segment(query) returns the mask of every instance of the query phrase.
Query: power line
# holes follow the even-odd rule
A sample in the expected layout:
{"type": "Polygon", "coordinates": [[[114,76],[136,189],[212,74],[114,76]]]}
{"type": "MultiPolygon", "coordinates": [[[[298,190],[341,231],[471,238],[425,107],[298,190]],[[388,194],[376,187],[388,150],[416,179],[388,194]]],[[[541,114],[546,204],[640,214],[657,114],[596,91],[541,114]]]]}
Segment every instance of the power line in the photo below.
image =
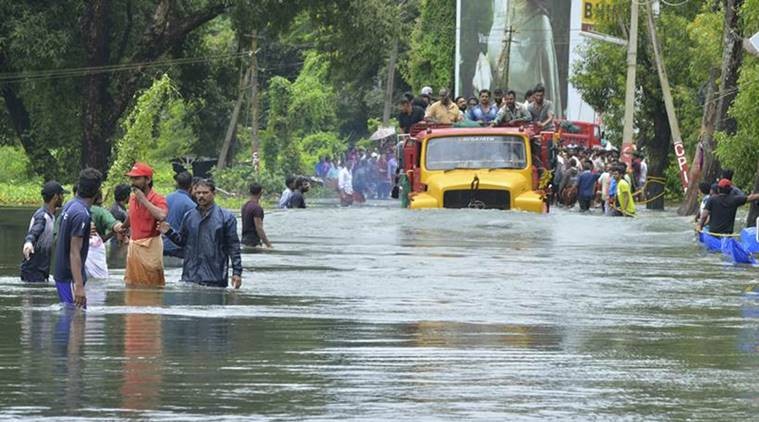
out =
{"type": "Polygon", "coordinates": [[[129,63],[101,66],[70,68],[54,69],[46,70],[13,72],[0,74],[0,82],[7,83],[23,82],[41,80],[48,80],[73,77],[80,77],[97,74],[121,72],[125,71],[146,69],[165,66],[184,65],[221,60],[237,58],[249,55],[248,51],[222,55],[193,57],[159,60],[147,62],[129,63]]]}

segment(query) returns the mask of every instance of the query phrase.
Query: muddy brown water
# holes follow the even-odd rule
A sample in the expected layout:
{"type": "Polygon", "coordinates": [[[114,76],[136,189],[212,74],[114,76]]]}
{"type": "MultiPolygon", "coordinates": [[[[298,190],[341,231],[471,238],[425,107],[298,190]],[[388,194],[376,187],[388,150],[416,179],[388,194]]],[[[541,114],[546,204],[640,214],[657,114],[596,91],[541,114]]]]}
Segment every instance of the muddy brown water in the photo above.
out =
{"type": "Polygon", "coordinates": [[[83,418],[181,420],[249,419],[268,420],[509,420],[532,419],[585,420],[748,420],[756,417],[759,399],[759,269],[728,265],[717,255],[705,255],[693,240],[691,222],[668,213],[644,213],[637,219],[615,219],[563,211],[544,216],[514,212],[451,210],[411,211],[380,203],[360,208],[340,209],[329,205],[305,210],[267,213],[265,226],[277,249],[268,253],[244,252],[244,287],[237,291],[193,287],[179,282],[180,268],[169,268],[163,290],[126,289],[122,284],[123,260],[117,250],[111,254],[111,279],[88,284],[90,310],[71,314],[58,307],[54,287],[23,284],[17,278],[21,244],[32,210],[0,208],[0,419],[83,418]]]}

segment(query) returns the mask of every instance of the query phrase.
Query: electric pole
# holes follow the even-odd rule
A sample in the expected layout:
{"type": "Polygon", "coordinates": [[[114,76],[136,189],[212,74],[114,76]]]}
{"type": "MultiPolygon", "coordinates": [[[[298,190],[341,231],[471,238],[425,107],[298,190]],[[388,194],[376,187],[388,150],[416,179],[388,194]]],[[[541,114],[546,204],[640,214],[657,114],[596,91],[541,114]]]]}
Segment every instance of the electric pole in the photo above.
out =
{"type": "Polygon", "coordinates": [[[661,54],[661,47],[658,40],[653,13],[650,3],[646,1],[647,22],[647,26],[654,54],[655,61],[659,78],[666,110],[671,131],[673,145],[679,169],[683,192],[687,189],[689,182],[688,177],[689,177],[687,160],[676,113],[664,61],[661,54]]]}
{"type": "Polygon", "coordinates": [[[635,98],[636,82],[637,50],[638,32],[639,0],[631,0],[631,16],[627,57],[627,70],[625,100],[624,126],[623,131],[623,141],[621,153],[621,159],[630,167],[632,160],[632,154],[634,146],[634,139],[633,135],[634,125],[635,98]]]}

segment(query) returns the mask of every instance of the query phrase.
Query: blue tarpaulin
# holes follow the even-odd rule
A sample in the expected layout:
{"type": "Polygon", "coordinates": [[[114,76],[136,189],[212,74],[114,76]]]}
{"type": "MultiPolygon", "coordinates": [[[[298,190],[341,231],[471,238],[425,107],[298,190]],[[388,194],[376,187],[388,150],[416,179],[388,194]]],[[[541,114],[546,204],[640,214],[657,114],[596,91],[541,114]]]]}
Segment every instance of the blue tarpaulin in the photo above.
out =
{"type": "MultiPolygon", "coordinates": [[[[701,232],[699,235],[699,242],[710,252],[721,252],[735,263],[752,264],[757,263],[748,246],[734,238],[728,237],[717,237],[705,232],[701,232]]],[[[753,237],[754,243],[756,239],[753,237]]]]}
{"type": "Polygon", "coordinates": [[[759,242],[757,242],[756,233],[756,227],[751,227],[749,228],[745,228],[741,231],[740,236],[741,242],[746,248],[749,252],[754,253],[759,253],[759,242]]]}

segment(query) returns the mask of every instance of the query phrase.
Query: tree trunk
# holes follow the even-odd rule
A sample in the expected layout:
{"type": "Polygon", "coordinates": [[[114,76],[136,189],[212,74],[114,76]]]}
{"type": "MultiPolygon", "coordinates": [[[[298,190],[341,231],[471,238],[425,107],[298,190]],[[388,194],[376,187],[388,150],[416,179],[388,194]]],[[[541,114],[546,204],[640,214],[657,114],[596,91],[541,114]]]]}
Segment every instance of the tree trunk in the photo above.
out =
{"type": "Polygon", "coordinates": [[[43,143],[37,141],[32,128],[30,116],[25,106],[10,85],[5,85],[0,90],[0,94],[3,97],[7,111],[14,129],[30,161],[32,168],[36,174],[42,175],[47,181],[57,177],[57,166],[56,161],[47,148],[43,143]]]}
{"type": "Polygon", "coordinates": [[[705,104],[702,128],[709,128],[705,125],[712,122],[708,119],[712,119],[714,127],[709,133],[702,133],[703,163],[700,179],[692,179],[684,202],[678,211],[679,215],[688,215],[695,214],[698,209],[698,184],[701,179],[711,183],[717,179],[721,170],[720,161],[713,155],[717,145],[714,138],[714,131],[723,131],[730,135],[735,134],[737,127],[736,121],[727,114],[738,93],[738,85],[739,73],[743,57],[743,39],[739,13],[744,0],[724,0],[723,51],[720,82],[715,111],[710,110],[710,102],[705,104]],[[714,112],[714,116],[709,115],[714,112]]]}
{"type": "Polygon", "coordinates": [[[717,91],[716,80],[719,70],[712,67],[707,85],[707,90],[699,140],[689,176],[689,186],[682,204],[677,211],[680,216],[693,215],[699,211],[699,190],[698,186],[701,180],[715,180],[720,167],[718,160],[714,155],[714,134],[717,121],[717,102],[715,98],[717,91]]]}
{"type": "Polygon", "coordinates": [[[388,126],[392,107],[392,96],[394,88],[394,84],[396,67],[396,62],[398,54],[398,40],[396,37],[393,41],[388,63],[386,88],[384,100],[383,117],[383,121],[382,125],[386,127],[388,126]]]}
{"type": "MultiPolygon", "coordinates": [[[[107,114],[110,109],[110,98],[107,91],[110,79],[108,73],[91,73],[84,79],[83,129],[81,155],[81,166],[86,167],[93,167],[106,172],[110,153],[110,137],[104,133],[110,129],[107,114]]],[[[99,67],[109,64],[109,55],[110,27],[108,23],[110,4],[110,0],[93,0],[85,3],[85,9],[82,21],[82,30],[87,67],[99,67]]]]}
{"type": "MultiPolygon", "coordinates": [[[[646,140],[642,140],[641,144],[645,146],[647,154],[648,176],[659,178],[664,177],[665,172],[669,164],[669,154],[671,150],[671,130],[665,109],[665,105],[661,100],[657,100],[656,109],[653,114],[654,136],[650,142],[646,140]]],[[[646,187],[646,198],[653,198],[646,205],[646,209],[657,210],[664,210],[664,185],[660,183],[649,183],[646,187]]]]}
{"type": "Polygon", "coordinates": [[[259,154],[258,155],[259,145],[259,137],[258,133],[259,125],[259,110],[258,63],[257,59],[258,41],[258,32],[254,29],[251,35],[252,39],[251,44],[251,70],[250,83],[251,87],[250,96],[251,128],[251,161],[257,174],[258,170],[259,154]]]}
{"type": "MultiPolygon", "coordinates": [[[[86,81],[83,111],[84,127],[82,141],[82,163],[96,168],[102,171],[107,171],[111,140],[116,130],[118,122],[132,101],[145,75],[140,65],[129,71],[116,73],[111,76],[103,75],[89,75],[86,81]]],[[[150,24],[143,33],[137,45],[137,51],[123,64],[152,62],[182,43],[190,32],[223,13],[229,5],[227,2],[216,2],[185,16],[170,13],[173,3],[169,0],[161,0],[156,7],[150,24]]],[[[109,0],[94,0],[87,3],[82,21],[82,26],[88,63],[115,64],[109,62],[108,46],[110,42],[109,26],[106,22],[110,14],[106,10],[109,0]]]]}
{"type": "Polygon", "coordinates": [[[249,83],[251,74],[251,69],[248,69],[245,74],[238,91],[238,98],[233,109],[233,112],[228,126],[220,153],[217,162],[216,169],[219,170],[225,168],[227,161],[227,156],[230,150],[232,141],[236,132],[237,124],[246,89],[249,83]]]}
{"type": "Polygon", "coordinates": [[[743,35],[739,13],[745,0],[725,0],[725,14],[723,44],[723,54],[722,69],[718,107],[719,119],[716,126],[716,131],[723,131],[730,135],[734,135],[737,130],[737,122],[727,114],[738,93],[738,82],[743,56],[743,35]]]}

